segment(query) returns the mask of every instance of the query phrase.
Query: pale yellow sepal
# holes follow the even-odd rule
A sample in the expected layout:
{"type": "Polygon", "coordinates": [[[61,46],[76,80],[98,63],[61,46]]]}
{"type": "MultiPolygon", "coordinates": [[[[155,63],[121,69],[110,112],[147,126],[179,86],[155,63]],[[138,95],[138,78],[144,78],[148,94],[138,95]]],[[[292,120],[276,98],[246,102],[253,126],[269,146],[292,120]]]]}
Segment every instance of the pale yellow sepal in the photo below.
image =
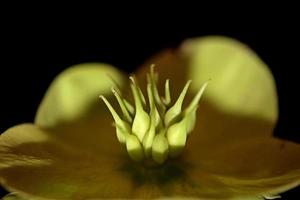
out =
{"type": "Polygon", "coordinates": [[[275,83],[271,73],[266,64],[247,46],[231,38],[216,36],[209,36],[207,37],[191,39],[184,42],[182,46],[180,55],[184,57],[187,67],[187,79],[194,80],[190,90],[196,92],[205,80],[212,79],[211,85],[206,94],[206,98],[212,103],[225,112],[257,118],[275,123],[278,116],[277,97],[275,83]]]}
{"type": "Polygon", "coordinates": [[[111,87],[118,83],[118,87],[124,87],[127,79],[120,71],[110,65],[101,63],[87,63],[85,64],[80,64],[69,68],[57,76],[47,91],[39,107],[35,119],[35,123],[42,127],[51,128],[78,120],[85,117],[93,108],[97,107],[99,110],[99,105],[98,98],[99,94],[111,96],[111,87]]]}

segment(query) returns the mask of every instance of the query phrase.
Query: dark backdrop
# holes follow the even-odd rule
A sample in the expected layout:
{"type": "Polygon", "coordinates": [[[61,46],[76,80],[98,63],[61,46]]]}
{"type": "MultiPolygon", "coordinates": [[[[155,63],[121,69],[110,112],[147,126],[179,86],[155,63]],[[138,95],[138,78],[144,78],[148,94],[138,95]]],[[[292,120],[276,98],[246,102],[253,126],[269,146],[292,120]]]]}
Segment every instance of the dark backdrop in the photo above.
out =
{"type": "MultiPolygon", "coordinates": [[[[119,22],[114,20],[107,21],[102,15],[103,20],[94,22],[84,21],[64,21],[59,24],[45,22],[41,23],[37,21],[33,22],[29,19],[15,21],[3,29],[1,61],[0,80],[0,133],[12,126],[24,122],[32,122],[38,105],[52,79],[64,69],[74,64],[90,61],[96,61],[110,63],[126,71],[131,72],[150,56],[166,47],[175,47],[186,38],[207,35],[224,35],[236,38],[252,47],[268,65],[272,71],[276,81],[279,96],[280,118],[274,134],[279,137],[285,138],[300,143],[300,126],[298,121],[299,107],[297,94],[299,90],[299,81],[297,68],[299,67],[299,41],[296,23],[279,18],[254,21],[237,21],[233,23],[214,21],[207,21],[206,17],[191,22],[185,19],[169,17],[165,19],[159,19],[159,23],[150,21],[141,21],[131,25],[130,21],[119,22]]],[[[293,199],[300,194],[298,188],[283,194],[283,199],[293,199]]],[[[4,194],[6,192],[1,188],[0,193],[4,194]]]]}

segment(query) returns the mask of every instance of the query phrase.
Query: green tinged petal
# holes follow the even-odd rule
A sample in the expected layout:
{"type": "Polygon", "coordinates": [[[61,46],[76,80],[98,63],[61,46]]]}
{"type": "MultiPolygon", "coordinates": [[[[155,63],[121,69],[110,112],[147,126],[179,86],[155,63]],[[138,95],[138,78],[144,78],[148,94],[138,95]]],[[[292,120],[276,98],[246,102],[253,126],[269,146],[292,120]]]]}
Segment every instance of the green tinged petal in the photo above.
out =
{"type": "Polygon", "coordinates": [[[103,110],[103,106],[99,108],[99,103],[97,98],[99,94],[106,95],[110,94],[111,87],[117,84],[121,87],[124,87],[126,80],[125,76],[119,71],[113,67],[107,64],[97,63],[87,63],[74,66],[64,71],[59,75],[55,79],[47,91],[38,109],[35,119],[36,124],[42,127],[51,128],[78,120],[85,117],[90,113],[98,109],[103,110]]]}
{"type": "Polygon", "coordinates": [[[187,40],[181,47],[181,54],[187,63],[187,78],[193,80],[193,84],[191,90],[196,92],[203,82],[209,79],[212,79],[210,88],[207,90],[206,99],[225,112],[234,113],[238,115],[256,118],[274,123],[277,121],[278,113],[277,97],[275,83],[271,73],[266,64],[247,46],[233,39],[223,37],[212,36],[208,37],[187,40]]]}
{"type": "MultiPolygon", "coordinates": [[[[118,198],[152,199],[165,197],[170,198],[176,197],[212,199],[243,199],[278,194],[300,184],[300,164],[299,160],[300,152],[300,147],[294,143],[277,140],[254,140],[222,147],[218,146],[214,152],[210,151],[205,147],[187,145],[188,149],[180,159],[171,161],[151,168],[132,162],[123,151],[116,141],[115,136],[104,132],[99,132],[98,124],[99,119],[87,122],[88,124],[80,125],[81,129],[77,127],[70,127],[57,133],[46,131],[33,125],[27,124],[11,128],[0,136],[0,183],[13,193],[21,191],[28,196],[42,197],[46,199],[85,199],[118,198]],[[93,140],[97,139],[98,144],[93,151],[87,151],[88,146],[79,148],[69,141],[58,140],[61,134],[68,130],[73,130],[71,134],[94,136],[93,140]]],[[[158,144],[157,152],[165,152],[165,146],[158,144]]],[[[164,154],[160,154],[157,160],[162,159],[164,154]]]]}

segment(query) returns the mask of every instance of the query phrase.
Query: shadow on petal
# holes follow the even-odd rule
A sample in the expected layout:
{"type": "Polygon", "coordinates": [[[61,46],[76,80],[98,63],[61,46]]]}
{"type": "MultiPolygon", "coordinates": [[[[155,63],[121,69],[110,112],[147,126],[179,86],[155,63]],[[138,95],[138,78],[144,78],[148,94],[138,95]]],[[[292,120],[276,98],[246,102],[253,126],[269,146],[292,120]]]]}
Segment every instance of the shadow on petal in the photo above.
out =
{"type": "Polygon", "coordinates": [[[199,109],[197,113],[197,120],[195,128],[189,136],[188,140],[191,144],[187,146],[200,146],[209,148],[209,151],[213,151],[217,148],[221,148],[225,145],[234,142],[241,142],[246,141],[253,138],[268,137],[272,134],[274,124],[265,120],[259,119],[252,117],[242,116],[235,113],[227,113],[220,110],[213,104],[204,97],[202,102],[200,104],[199,109]]]}
{"type": "MultiPolygon", "coordinates": [[[[225,198],[231,197],[248,196],[241,190],[232,190],[237,185],[231,185],[229,180],[225,179],[223,175],[217,175],[206,169],[198,166],[196,160],[190,160],[183,156],[178,159],[169,161],[164,165],[150,168],[133,162],[127,157],[116,153],[119,150],[105,152],[91,153],[90,149],[86,151],[81,148],[77,148],[62,140],[58,140],[53,134],[32,125],[21,125],[8,130],[0,138],[0,176],[1,183],[11,191],[19,192],[19,194],[37,197],[60,199],[119,198],[145,198],[178,197],[225,198]],[[18,162],[13,162],[18,158],[18,162]]],[[[105,145],[108,151],[111,144],[99,141],[99,145],[105,145]]],[[[256,195],[258,190],[253,190],[250,195],[256,195]]],[[[237,177],[229,176],[234,179],[237,177]]],[[[239,182],[244,179],[238,179],[239,182]]]]}

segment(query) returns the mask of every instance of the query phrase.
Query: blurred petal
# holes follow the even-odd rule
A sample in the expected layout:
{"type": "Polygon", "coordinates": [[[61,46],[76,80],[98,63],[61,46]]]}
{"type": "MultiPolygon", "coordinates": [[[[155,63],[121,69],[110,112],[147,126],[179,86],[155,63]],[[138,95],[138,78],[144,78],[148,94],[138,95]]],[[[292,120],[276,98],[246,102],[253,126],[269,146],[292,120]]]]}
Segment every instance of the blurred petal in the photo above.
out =
{"type": "MultiPolygon", "coordinates": [[[[44,131],[31,124],[25,124],[14,127],[8,130],[0,136],[0,182],[11,191],[39,197],[43,197],[57,199],[63,198],[68,199],[85,199],[89,197],[108,197],[112,194],[125,193],[129,193],[131,185],[125,174],[123,174],[118,170],[124,154],[122,149],[111,132],[94,132],[94,139],[98,144],[97,148],[91,143],[90,149],[78,149],[70,145],[62,141],[57,139],[54,133],[44,131]],[[93,147],[95,152],[91,153],[93,147]]],[[[100,127],[96,130],[90,130],[91,132],[100,130],[100,127]]],[[[78,135],[77,131],[72,134],[78,135]]]]}
{"type": "Polygon", "coordinates": [[[187,147],[187,151],[184,157],[191,162],[212,173],[239,178],[259,179],[266,178],[271,178],[299,171],[293,175],[296,175],[294,179],[300,181],[300,145],[292,142],[271,138],[253,138],[242,141],[234,141],[221,145],[214,145],[213,148],[203,145],[203,142],[199,140],[192,140],[196,137],[191,137],[189,141],[190,143],[187,147]]]}
{"type": "Polygon", "coordinates": [[[213,176],[221,182],[222,188],[228,189],[237,195],[247,195],[260,197],[265,196],[274,196],[300,185],[300,145],[287,141],[271,138],[259,137],[241,141],[234,141],[223,144],[217,144],[210,146],[199,140],[194,136],[190,136],[186,151],[182,156],[183,163],[190,163],[189,176],[194,178],[193,182],[197,182],[204,174],[209,174],[213,176]]]}
{"type": "MultiPolygon", "coordinates": [[[[197,115],[197,121],[196,125],[194,129],[189,136],[188,141],[192,141],[191,145],[195,145],[192,142],[201,143],[201,146],[210,148],[209,152],[210,151],[214,151],[215,147],[223,147],[234,142],[239,142],[248,141],[251,139],[270,138],[274,126],[271,122],[253,117],[242,116],[235,113],[227,113],[220,110],[208,100],[204,93],[204,97],[202,102],[200,102],[200,106],[197,115]]],[[[209,85],[207,89],[209,89],[209,85]]]]}
{"type": "Polygon", "coordinates": [[[219,109],[225,112],[264,120],[274,124],[277,120],[278,114],[276,89],[274,80],[270,71],[265,63],[247,46],[233,39],[222,37],[213,36],[196,39],[191,39],[184,42],[181,48],[182,55],[187,59],[188,69],[188,78],[194,81],[190,88],[196,92],[203,82],[211,78],[210,88],[206,91],[206,98],[215,105],[219,109]]]}
{"type": "MultiPolygon", "coordinates": [[[[239,161],[231,157],[238,158],[241,153],[233,154],[236,148],[228,149],[232,155],[226,165],[219,159],[215,164],[225,168],[223,173],[219,173],[221,168],[215,166],[211,168],[209,156],[219,156],[225,158],[220,147],[215,153],[205,152],[209,155],[200,152],[196,160],[197,152],[184,154],[185,158],[168,162],[161,166],[155,167],[145,167],[130,160],[109,130],[100,132],[91,128],[87,134],[94,137],[95,142],[85,148],[75,148],[71,145],[75,141],[66,141],[58,140],[58,133],[47,132],[28,123],[11,128],[1,135],[0,140],[0,182],[10,191],[27,196],[57,199],[86,199],[109,198],[134,198],[191,197],[219,199],[232,199],[240,197],[260,197],[265,194],[271,194],[288,189],[299,182],[299,172],[289,171],[299,166],[299,162],[291,162],[290,158],[296,154],[289,154],[295,150],[293,146],[286,144],[282,154],[286,153],[291,156],[285,157],[282,162],[287,162],[288,166],[274,167],[269,171],[271,164],[277,164],[280,160],[265,163],[269,164],[263,175],[255,174],[252,170],[244,171],[251,173],[249,175],[242,172],[234,173],[227,165],[231,163],[240,166],[239,161]]],[[[85,135],[78,130],[74,127],[74,135],[85,135]]],[[[254,148],[261,144],[264,147],[270,143],[259,142],[254,148]]],[[[264,163],[263,158],[258,160],[260,168],[264,163]]],[[[246,153],[252,154],[253,149],[249,148],[246,153]]],[[[281,153],[278,149],[273,153],[281,153]]],[[[275,140],[274,148],[278,147],[275,140]]],[[[256,168],[256,162],[251,162],[256,168]]],[[[262,155],[268,156],[267,152],[262,155]]]]}
{"type": "Polygon", "coordinates": [[[248,192],[258,193],[273,195],[288,190],[300,184],[300,145],[292,142],[277,139],[270,137],[259,137],[269,125],[263,121],[260,122],[254,119],[246,118],[242,118],[238,116],[221,114],[212,109],[205,101],[200,114],[199,122],[196,126],[195,130],[188,139],[187,150],[183,154],[183,159],[187,162],[195,165],[194,171],[191,169],[192,177],[199,177],[203,171],[227,178],[221,178],[224,183],[229,185],[243,193],[243,191],[248,192]],[[237,137],[239,135],[244,137],[237,137]]]}
{"type": "Polygon", "coordinates": [[[75,121],[85,117],[90,112],[104,107],[99,101],[98,97],[100,94],[105,95],[111,95],[111,87],[116,84],[120,87],[124,87],[126,85],[127,77],[115,68],[107,64],[95,63],[88,63],[74,66],[64,71],[59,75],[55,79],[47,91],[38,109],[35,120],[36,124],[42,127],[51,128],[67,123],[75,121]]]}

